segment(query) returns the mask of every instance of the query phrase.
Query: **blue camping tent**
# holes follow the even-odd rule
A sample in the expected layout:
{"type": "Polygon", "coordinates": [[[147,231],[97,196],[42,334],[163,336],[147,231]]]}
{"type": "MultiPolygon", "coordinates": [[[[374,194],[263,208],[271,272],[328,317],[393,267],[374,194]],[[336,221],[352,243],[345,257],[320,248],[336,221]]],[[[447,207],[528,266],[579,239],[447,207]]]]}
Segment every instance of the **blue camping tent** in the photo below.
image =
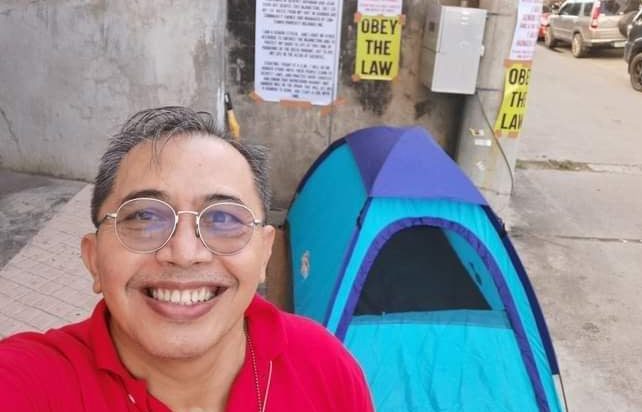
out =
{"type": "Polygon", "coordinates": [[[355,132],[333,143],[316,161],[301,182],[287,216],[294,289],[294,312],[316,319],[341,339],[363,366],[378,412],[428,411],[453,412],[565,411],[557,362],[542,314],[524,269],[502,225],[474,185],[422,128],[372,127],[355,132]]]}

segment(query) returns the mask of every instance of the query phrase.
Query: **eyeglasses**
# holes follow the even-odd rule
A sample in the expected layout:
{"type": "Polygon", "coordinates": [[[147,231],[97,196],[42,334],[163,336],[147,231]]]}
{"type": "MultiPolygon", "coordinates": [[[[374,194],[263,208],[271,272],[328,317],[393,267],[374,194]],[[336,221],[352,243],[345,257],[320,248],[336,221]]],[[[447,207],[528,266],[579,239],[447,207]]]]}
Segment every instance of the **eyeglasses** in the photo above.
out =
{"type": "Polygon", "coordinates": [[[153,198],[135,198],[125,202],[113,213],[107,213],[99,223],[99,227],[107,219],[113,219],[115,223],[115,233],[120,243],[128,250],[138,253],[152,253],[162,248],[174,234],[181,214],[189,214],[195,216],[196,222],[196,235],[207,249],[218,255],[232,255],[237,253],[248,244],[254,232],[256,226],[265,226],[264,222],[256,219],[252,211],[243,204],[232,202],[219,202],[208,205],[201,212],[191,211],[176,211],[167,203],[161,200],[153,198]]]}

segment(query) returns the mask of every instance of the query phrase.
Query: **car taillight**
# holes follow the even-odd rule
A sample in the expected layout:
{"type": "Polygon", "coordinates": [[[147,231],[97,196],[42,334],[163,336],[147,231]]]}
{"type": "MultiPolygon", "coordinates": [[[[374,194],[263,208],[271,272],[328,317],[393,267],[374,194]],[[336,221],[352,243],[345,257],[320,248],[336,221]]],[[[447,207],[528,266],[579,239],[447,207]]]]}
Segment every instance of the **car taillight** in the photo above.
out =
{"type": "Polygon", "coordinates": [[[599,1],[596,1],[594,4],[591,17],[591,26],[589,26],[593,29],[597,29],[598,27],[598,19],[600,15],[600,11],[601,5],[599,1]]]}

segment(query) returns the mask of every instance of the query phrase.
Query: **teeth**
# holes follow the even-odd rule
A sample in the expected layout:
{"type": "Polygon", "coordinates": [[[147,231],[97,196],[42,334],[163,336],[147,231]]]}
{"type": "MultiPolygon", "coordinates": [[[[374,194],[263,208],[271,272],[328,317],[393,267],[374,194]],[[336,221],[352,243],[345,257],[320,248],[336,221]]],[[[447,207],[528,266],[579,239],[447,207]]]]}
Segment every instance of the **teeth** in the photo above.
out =
{"type": "Polygon", "coordinates": [[[204,287],[203,288],[187,290],[151,289],[150,294],[153,298],[160,301],[183,305],[190,305],[207,301],[216,296],[221,288],[216,288],[214,292],[208,288],[204,287]]]}

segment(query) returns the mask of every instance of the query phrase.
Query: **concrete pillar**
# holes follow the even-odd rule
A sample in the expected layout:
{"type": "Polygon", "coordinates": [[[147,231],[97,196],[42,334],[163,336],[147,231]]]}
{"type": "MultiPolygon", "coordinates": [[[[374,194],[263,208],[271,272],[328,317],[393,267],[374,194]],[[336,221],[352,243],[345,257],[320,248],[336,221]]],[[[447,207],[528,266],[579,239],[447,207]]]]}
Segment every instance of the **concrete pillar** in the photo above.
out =
{"type": "Polygon", "coordinates": [[[487,9],[488,14],[484,37],[485,53],[480,62],[477,92],[473,95],[467,96],[464,103],[456,153],[456,161],[468,176],[482,192],[494,209],[499,212],[507,205],[513,186],[513,179],[518,143],[519,139],[503,137],[496,139],[493,134],[494,122],[503,98],[504,73],[504,61],[509,55],[517,17],[517,2],[513,0],[481,0],[478,8],[487,9]],[[480,140],[491,139],[491,146],[480,145],[480,140]]]}

